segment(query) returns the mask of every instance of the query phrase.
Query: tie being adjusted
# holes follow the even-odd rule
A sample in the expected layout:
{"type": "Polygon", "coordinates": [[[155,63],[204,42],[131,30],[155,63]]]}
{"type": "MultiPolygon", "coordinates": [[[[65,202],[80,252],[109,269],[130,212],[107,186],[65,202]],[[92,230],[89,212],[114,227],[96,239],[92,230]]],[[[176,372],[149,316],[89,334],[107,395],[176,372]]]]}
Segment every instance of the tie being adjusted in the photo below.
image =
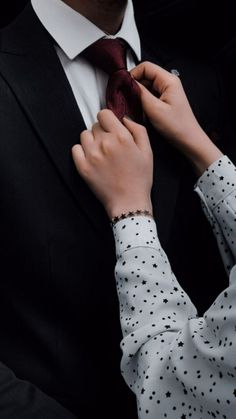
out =
{"type": "Polygon", "coordinates": [[[99,68],[109,75],[109,77],[106,92],[106,104],[108,109],[112,110],[117,117],[121,120],[125,115],[131,118],[137,122],[142,122],[143,116],[140,98],[140,89],[138,85],[127,70],[126,59],[127,46],[126,42],[119,38],[115,39],[103,39],[105,38],[99,40],[87,48],[82,54],[92,65],[99,68]]]}

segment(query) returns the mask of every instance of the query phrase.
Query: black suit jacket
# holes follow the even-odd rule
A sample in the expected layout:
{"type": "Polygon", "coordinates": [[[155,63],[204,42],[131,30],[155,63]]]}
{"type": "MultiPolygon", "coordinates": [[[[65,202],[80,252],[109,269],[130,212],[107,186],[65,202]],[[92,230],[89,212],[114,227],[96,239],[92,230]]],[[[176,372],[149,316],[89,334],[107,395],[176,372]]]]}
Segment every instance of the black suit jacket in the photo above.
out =
{"type": "MultiPolygon", "coordinates": [[[[121,336],[118,305],[114,276],[115,255],[112,233],[104,210],[75,171],[71,156],[71,147],[79,141],[80,132],[86,128],[51,39],[29,5],[16,21],[3,31],[1,38],[0,65],[0,263],[1,278],[0,285],[0,413],[0,419],[56,419],[89,418],[94,417],[131,419],[136,417],[135,400],[121,377],[119,367],[121,354],[119,347],[121,336]]],[[[154,153],[155,167],[153,194],[154,210],[162,243],[169,255],[180,281],[201,309],[205,309],[224,286],[224,273],[210,229],[201,213],[200,205],[192,190],[195,179],[186,161],[148,127],[154,153]]],[[[221,110],[222,96],[217,75],[209,66],[177,57],[170,50],[168,55],[156,47],[152,51],[143,38],[143,58],[157,62],[169,69],[178,69],[194,110],[203,126],[209,132],[216,132],[221,139],[222,125],[221,110]]],[[[227,137],[223,135],[224,140],[227,145],[227,137]]]]}

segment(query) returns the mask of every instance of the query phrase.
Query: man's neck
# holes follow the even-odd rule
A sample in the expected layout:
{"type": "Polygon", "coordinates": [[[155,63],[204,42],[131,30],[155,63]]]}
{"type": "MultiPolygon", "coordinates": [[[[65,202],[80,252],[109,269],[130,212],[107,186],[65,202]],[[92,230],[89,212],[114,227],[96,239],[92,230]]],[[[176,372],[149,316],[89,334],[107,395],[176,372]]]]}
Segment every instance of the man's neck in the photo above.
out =
{"type": "Polygon", "coordinates": [[[127,3],[127,0],[62,0],[69,6],[84,16],[106,33],[111,34],[117,33],[122,23],[127,3]]]}

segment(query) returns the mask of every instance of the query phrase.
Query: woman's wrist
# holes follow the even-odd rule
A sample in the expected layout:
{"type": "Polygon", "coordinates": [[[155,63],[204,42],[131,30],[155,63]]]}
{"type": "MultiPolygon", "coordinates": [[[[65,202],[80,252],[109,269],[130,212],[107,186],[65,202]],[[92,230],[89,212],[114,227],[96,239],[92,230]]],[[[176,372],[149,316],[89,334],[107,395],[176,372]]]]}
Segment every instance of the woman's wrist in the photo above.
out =
{"type": "Polygon", "coordinates": [[[199,144],[198,148],[195,153],[191,157],[191,162],[193,166],[194,170],[197,175],[197,176],[201,176],[210,165],[220,158],[223,154],[212,142],[207,142],[203,144],[202,145],[202,146],[199,144]]]}
{"type": "Polygon", "coordinates": [[[130,196],[129,199],[122,201],[121,199],[117,202],[106,207],[106,211],[110,220],[114,220],[115,218],[120,217],[124,214],[128,214],[128,213],[140,211],[144,212],[145,211],[151,215],[153,214],[153,210],[152,205],[151,198],[142,199],[132,199],[132,196],[130,196]]]}
{"type": "Polygon", "coordinates": [[[195,132],[192,132],[192,134],[189,138],[188,142],[186,142],[188,145],[184,151],[185,156],[186,156],[193,166],[194,170],[198,176],[201,176],[210,165],[220,158],[223,154],[202,129],[201,128],[195,132]]]}
{"type": "Polygon", "coordinates": [[[115,217],[111,219],[111,225],[113,226],[120,221],[125,219],[130,218],[134,219],[134,217],[141,217],[139,216],[153,218],[153,213],[148,210],[142,210],[138,209],[138,210],[131,211],[124,213],[120,214],[120,215],[115,217]]]}
{"type": "Polygon", "coordinates": [[[216,147],[212,148],[210,148],[206,150],[201,154],[194,159],[192,159],[192,163],[194,167],[194,169],[196,173],[199,177],[204,173],[207,168],[221,157],[223,156],[223,153],[216,147]]]}

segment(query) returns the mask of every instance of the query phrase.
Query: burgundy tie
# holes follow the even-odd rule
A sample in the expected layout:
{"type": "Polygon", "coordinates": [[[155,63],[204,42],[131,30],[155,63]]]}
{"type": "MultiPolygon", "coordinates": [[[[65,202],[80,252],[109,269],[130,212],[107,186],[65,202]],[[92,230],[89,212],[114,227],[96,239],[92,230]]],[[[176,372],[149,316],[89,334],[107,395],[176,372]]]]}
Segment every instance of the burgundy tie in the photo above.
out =
{"type": "Polygon", "coordinates": [[[142,111],[140,99],[140,89],[138,85],[127,70],[126,61],[126,53],[127,47],[125,41],[118,38],[116,39],[101,39],[96,42],[87,48],[82,54],[92,65],[101,69],[110,76],[109,77],[106,92],[106,104],[108,109],[112,110],[119,119],[121,119],[126,115],[138,122],[142,122],[142,111]]]}

